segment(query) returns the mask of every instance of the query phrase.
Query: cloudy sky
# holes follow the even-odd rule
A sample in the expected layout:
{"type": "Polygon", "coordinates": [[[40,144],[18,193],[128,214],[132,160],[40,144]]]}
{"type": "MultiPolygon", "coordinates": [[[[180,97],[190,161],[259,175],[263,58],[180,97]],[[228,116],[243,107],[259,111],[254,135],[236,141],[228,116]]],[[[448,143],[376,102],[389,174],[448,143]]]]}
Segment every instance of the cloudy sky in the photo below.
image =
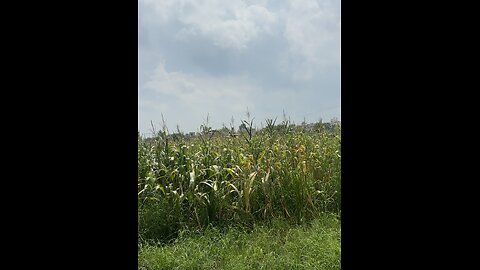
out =
{"type": "Polygon", "coordinates": [[[328,121],[335,117],[340,119],[340,0],[154,0],[139,0],[138,71],[138,129],[143,134],[149,134],[152,120],[157,128],[161,126],[162,113],[171,132],[178,125],[183,132],[197,131],[208,115],[210,125],[214,128],[229,126],[232,116],[237,129],[241,119],[246,119],[247,107],[258,128],[268,118],[278,117],[277,123],[283,119],[283,110],[292,121],[299,123],[305,118],[308,123],[320,120],[328,121]]]}

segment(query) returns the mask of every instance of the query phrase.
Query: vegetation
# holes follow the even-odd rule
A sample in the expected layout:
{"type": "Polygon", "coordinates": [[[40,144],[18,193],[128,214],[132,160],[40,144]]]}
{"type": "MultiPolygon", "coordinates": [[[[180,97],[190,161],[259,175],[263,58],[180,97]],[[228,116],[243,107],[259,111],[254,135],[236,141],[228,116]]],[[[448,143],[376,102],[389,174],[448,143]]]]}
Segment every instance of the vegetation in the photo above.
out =
{"type": "Polygon", "coordinates": [[[322,215],[314,220],[311,225],[306,225],[291,227],[282,221],[274,219],[270,226],[256,226],[252,232],[248,233],[237,227],[230,228],[224,232],[214,227],[209,227],[202,234],[189,231],[183,231],[172,245],[155,246],[151,245],[143,246],[139,254],[139,269],[223,269],[227,270],[248,269],[340,269],[340,225],[336,216],[322,215]]]}
{"type": "Polygon", "coordinates": [[[165,125],[151,138],[138,137],[138,210],[139,266],[149,269],[272,269],[271,264],[276,265],[273,269],[310,269],[314,263],[321,269],[340,269],[340,262],[341,156],[341,130],[339,121],[296,126],[285,120],[277,125],[275,119],[266,119],[264,128],[258,131],[254,127],[254,119],[243,120],[239,130],[235,133],[233,127],[215,131],[209,126],[208,121],[200,127],[200,132],[194,136],[187,136],[179,132],[170,135],[165,125]]]}
{"type": "Polygon", "coordinates": [[[138,141],[138,189],[139,235],[140,241],[149,240],[169,241],[175,238],[181,230],[195,228],[201,230],[210,225],[222,226],[234,224],[242,224],[251,228],[256,221],[268,221],[279,217],[298,223],[313,219],[317,213],[326,212],[339,214],[341,205],[340,172],[340,124],[336,125],[334,132],[326,133],[319,124],[312,132],[292,128],[286,120],[276,127],[273,120],[267,120],[266,129],[253,133],[253,121],[243,121],[245,128],[239,137],[225,136],[212,136],[210,127],[206,124],[201,126],[201,135],[190,140],[178,135],[174,140],[169,135],[165,126],[149,144],[139,134],[138,141]]]}

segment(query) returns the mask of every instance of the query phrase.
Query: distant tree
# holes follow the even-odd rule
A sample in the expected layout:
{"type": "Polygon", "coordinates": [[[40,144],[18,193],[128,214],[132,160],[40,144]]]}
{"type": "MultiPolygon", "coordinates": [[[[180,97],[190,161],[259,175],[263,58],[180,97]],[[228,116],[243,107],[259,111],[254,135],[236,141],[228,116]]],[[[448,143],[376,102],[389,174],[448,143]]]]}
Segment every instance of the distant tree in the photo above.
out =
{"type": "Polygon", "coordinates": [[[222,134],[229,134],[229,130],[230,131],[224,124],[221,129],[218,131],[222,134]]]}
{"type": "Polygon", "coordinates": [[[239,133],[246,130],[246,126],[243,122],[240,126],[239,124],[238,131],[239,133]]]}

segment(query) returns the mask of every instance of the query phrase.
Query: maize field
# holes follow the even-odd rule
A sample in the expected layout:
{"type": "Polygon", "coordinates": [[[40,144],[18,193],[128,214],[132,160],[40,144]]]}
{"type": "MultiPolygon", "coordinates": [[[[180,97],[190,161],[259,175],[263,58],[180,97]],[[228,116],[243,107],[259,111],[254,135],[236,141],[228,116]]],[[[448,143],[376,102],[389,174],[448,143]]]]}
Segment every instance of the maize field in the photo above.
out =
{"type": "Polygon", "coordinates": [[[315,124],[313,129],[308,130],[299,126],[289,125],[287,121],[277,125],[272,119],[267,119],[265,128],[255,132],[252,126],[254,122],[243,121],[244,127],[236,136],[224,132],[212,137],[212,129],[206,125],[202,125],[198,136],[188,137],[178,134],[171,136],[165,127],[149,140],[138,134],[138,228],[139,242],[151,240],[160,241],[169,241],[176,238],[182,229],[196,230],[200,231],[210,226],[218,227],[234,225],[249,227],[258,222],[269,222],[274,219],[283,219],[300,224],[312,220],[321,213],[341,214],[341,128],[339,123],[334,124],[332,129],[327,130],[321,122],[315,124]]]}

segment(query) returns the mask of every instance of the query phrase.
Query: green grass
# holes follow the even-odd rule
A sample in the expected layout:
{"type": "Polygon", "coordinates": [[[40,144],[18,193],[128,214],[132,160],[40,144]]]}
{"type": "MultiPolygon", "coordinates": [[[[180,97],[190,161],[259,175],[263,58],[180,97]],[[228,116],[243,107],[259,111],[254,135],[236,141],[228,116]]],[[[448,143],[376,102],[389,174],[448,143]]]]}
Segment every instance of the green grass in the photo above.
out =
{"type": "Polygon", "coordinates": [[[231,227],[223,232],[216,227],[209,227],[200,233],[186,230],[182,231],[174,242],[169,244],[147,245],[140,246],[138,262],[140,269],[172,269],[340,269],[340,239],[341,233],[340,222],[334,215],[325,214],[315,218],[310,224],[294,225],[283,219],[274,219],[270,224],[256,225],[249,232],[242,227],[231,227]]]}

